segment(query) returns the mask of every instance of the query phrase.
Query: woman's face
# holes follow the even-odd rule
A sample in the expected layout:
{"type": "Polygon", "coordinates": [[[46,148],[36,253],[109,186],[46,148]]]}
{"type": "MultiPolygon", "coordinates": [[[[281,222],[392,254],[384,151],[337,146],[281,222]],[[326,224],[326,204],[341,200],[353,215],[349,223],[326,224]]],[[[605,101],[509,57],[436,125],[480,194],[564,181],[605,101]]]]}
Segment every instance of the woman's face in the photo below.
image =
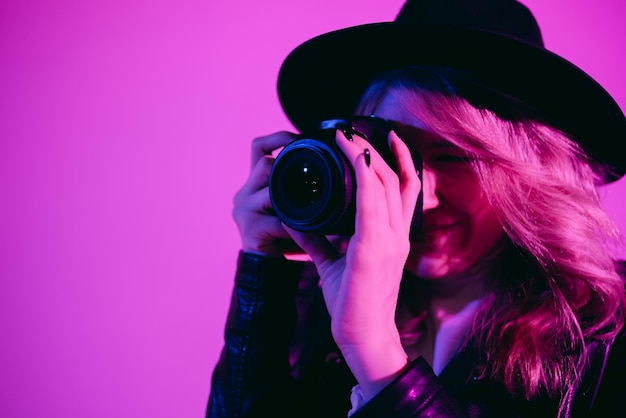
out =
{"type": "Polygon", "coordinates": [[[411,249],[407,262],[407,269],[418,276],[427,279],[434,279],[458,276],[485,262],[498,247],[505,235],[502,227],[489,203],[465,154],[460,148],[424,129],[425,125],[415,114],[406,110],[398,99],[405,92],[393,91],[386,95],[374,113],[377,116],[394,122],[401,138],[422,157],[423,226],[420,232],[411,237],[411,249]]]}

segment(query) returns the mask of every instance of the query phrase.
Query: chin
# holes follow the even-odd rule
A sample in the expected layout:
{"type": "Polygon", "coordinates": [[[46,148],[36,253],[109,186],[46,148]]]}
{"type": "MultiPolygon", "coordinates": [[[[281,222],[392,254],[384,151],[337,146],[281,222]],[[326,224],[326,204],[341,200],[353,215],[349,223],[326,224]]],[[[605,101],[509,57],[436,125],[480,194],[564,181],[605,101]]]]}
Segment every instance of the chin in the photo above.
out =
{"type": "Polygon", "coordinates": [[[410,256],[406,265],[408,271],[409,271],[418,277],[425,279],[439,279],[448,276],[452,271],[449,258],[444,256],[425,256],[423,255],[414,259],[410,256]]]}

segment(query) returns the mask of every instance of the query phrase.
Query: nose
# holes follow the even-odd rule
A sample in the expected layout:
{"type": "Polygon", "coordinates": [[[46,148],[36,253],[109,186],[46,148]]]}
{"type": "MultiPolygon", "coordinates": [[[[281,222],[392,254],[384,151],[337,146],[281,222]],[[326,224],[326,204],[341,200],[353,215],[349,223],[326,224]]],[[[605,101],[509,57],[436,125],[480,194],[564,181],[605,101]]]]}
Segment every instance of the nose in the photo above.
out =
{"type": "Polygon", "coordinates": [[[439,198],[437,194],[437,178],[436,174],[432,170],[425,166],[422,169],[422,184],[423,206],[423,211],[430,209],[436,208],[439,204],[439,198]]]}

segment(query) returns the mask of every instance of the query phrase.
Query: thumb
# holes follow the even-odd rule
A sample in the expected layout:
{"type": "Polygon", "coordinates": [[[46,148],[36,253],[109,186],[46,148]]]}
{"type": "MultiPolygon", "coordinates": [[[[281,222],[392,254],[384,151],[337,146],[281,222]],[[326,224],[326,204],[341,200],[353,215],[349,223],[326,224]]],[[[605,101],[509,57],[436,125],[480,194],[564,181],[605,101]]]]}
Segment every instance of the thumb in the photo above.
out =
{"type": "Polygon", "coordinates": [[[325,236],[317,234],[298,231],[294,230],[283,224],[284,228],[296,243],[308,254],[315,265],[319,267],[325,263],[334,261],[339,259],[342,255],[335,247],[325,236]]]}

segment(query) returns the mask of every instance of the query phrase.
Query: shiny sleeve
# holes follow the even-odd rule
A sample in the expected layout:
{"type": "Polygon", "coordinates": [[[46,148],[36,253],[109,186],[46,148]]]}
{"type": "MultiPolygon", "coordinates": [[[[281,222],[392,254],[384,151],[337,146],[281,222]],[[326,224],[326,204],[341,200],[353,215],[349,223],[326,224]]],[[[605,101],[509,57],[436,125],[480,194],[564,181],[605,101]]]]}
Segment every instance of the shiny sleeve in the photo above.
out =
{"type": "Polygon", "coordinates": [[[351,412],[350,418],[372,418],[384,416],[401,418],[406,417],[416,417],[463,418],[468,417],[464,410],[453,397],[448,394],[443,385],[423,358],[419,356],[406,371],[365,404],[361,405],[356,411],[351,412]]]}
{"type": "Polygon", "coordinates": [[[296,308],[294,299],[304,263],[276,257],[259,256],[242,252],[239,256],[231,302],[224,333],[224,347],[213,372],[206,416],[212,418],[235,417],[288,416],[293,410],[290,393],[292,389],[289,359],[289,346],[294,334],[296,323],[296,308]]]}

